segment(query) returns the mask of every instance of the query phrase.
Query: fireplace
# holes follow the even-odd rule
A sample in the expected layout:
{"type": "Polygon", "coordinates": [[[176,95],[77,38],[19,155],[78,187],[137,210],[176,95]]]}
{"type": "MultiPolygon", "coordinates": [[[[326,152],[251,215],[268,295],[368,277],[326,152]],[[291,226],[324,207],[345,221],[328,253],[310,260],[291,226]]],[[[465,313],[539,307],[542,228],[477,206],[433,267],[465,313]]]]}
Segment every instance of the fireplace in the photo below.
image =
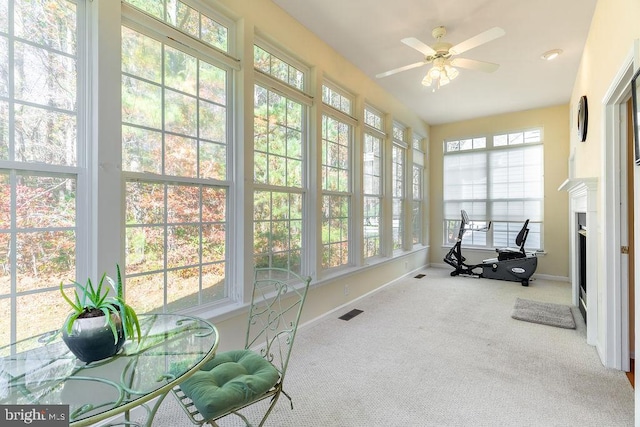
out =
{"type": "Polygon", "coordinates": [[[586,213],[577,213],[576,218],[578,239],[578,249],[576,254],[577,258],[578,272],[578,307],[585,321],[585,325],[587,321],[587,259],[586,261],[587,245],[586,213]]]}
{"type": "Polygon", "coordinates": [[[591,345],[597,345],[598,326],[596,321],[599,312],[597,293],[597,266],[595,262],[597,255],[597,239],[594,233],[597,216],[596,199],[598,179],[594,178],[573,178],[567,180],[559,187],[559,191],[565,191],[569,192],[570,214],[570,269],[570,279],[572,286],[572,296],[573,304],[579,309],[586,321],[591,320],[587,325],[587,343],[591,345]],[[592,234],[587,238],[589,228],[592,234]]]}

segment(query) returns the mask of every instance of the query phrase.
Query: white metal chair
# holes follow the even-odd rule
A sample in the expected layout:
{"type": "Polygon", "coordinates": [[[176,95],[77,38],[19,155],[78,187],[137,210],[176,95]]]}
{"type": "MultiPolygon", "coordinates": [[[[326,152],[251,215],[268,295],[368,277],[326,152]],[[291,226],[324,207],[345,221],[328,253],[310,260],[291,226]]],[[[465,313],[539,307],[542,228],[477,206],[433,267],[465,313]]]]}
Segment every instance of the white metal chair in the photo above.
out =
{"type": "Polygon", "coordinates": [[[244,349],[225,352],[217,355],[200,370],[187,380],[173,389],[173,393],[193,423],[199,425],[206,423],[217,426],[215,421],[232,413],[241,418],[247,426],[251,425],[247,418],[238,411],[271,396],[271,401],[259,425],[263,425],[282,393],[291,401],[290,396],[283,391],[283,384],[300,317],[310,283],[312,277],[303,277],[288,270],[276,268],[256,268],[255,277],[244,349]]]}

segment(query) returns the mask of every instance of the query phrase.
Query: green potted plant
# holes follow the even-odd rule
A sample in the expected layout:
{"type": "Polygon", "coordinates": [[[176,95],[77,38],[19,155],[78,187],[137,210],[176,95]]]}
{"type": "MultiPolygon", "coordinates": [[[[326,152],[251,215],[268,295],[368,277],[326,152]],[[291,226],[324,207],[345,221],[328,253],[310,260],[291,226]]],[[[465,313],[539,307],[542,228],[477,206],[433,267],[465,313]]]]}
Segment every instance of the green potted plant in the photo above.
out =
{"type": "Polygon", "coordinates": [[[117,264],[117,283],[104,272],[97,286],[88,278],[86,284],[74,282],[75,287],[73,299],[66,295],[62,281],[60,285],[60,290],[63,297],[71,307],[72,311],[66,319],[62,328],[62,336],[64,341],[77,358],[87,363],[106,358],[116,354],[128,338],[140,340],[140,327],[136,311],[124,301],[123,290],[120,268],[117,264]],[[109,295],[109,287],[105,286],[105,279],[115,293],[114,297],[109,295]]]}

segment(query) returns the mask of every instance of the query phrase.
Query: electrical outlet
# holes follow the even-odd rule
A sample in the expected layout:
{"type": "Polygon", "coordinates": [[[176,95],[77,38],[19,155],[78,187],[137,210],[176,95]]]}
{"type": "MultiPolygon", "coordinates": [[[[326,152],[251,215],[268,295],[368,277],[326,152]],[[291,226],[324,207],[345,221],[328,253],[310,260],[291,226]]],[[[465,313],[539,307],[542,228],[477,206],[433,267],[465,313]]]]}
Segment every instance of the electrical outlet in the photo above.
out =
{"type": "Polygon", "coordinates": [[[350,289],[349,291],[349,286],[350,285],[346,284],[344,286],[344,294],[345,296],[349,295],[350,289]]]}

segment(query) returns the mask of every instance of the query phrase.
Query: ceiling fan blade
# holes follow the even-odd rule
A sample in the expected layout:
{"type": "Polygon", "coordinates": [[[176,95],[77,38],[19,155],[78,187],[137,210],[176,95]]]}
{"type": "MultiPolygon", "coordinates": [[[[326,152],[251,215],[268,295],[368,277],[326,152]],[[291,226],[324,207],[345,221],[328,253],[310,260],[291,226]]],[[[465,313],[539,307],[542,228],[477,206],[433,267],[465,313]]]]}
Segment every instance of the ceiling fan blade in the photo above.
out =
{"type": "Polygon", "coordinates": [[[423,55],[428,56],[434,55],[437,52],[429,46],[424,43],[416,38],[412,37],[408,37],[410,38],[405,38],[400,41],[410,47],[417,50],[423,54],[423,55]]]}
{"type": "Polygon", "coordinates": [[[505,31],[499,27],[494,27],[477,35],[466,40],[450,48],[450,53],[454,55],[460,54],[476,47],[505,35],[505,31]]]}
{"type": "Polygon", "coordinates": [[[422,61],[418,62],[401,67],[381,73],[376,75],[377,78],[387,77],[388,76],[404,71],[411,69],[416,68],[425,64],[427,62],[425,61],[422,61]]]}
{"type": "Polygon", "coordinates": [[[476,70],[490,73],[495,71],[499,68],[499,64],[488,62],[470,59],[464,58],[455,58],[450,61],[452,66],[473,70],[476,70]]]}

